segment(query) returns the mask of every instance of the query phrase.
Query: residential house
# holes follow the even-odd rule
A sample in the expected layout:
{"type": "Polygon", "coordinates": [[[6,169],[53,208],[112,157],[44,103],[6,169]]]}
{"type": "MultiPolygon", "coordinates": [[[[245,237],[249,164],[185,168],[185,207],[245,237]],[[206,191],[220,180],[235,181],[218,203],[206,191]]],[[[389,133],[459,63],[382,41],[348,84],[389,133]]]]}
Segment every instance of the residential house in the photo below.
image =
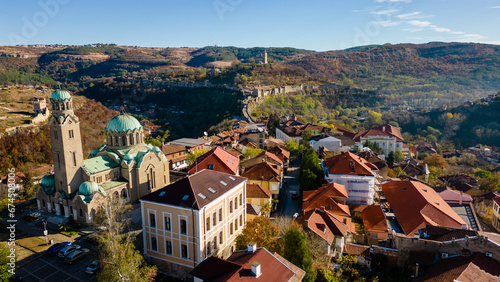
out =
{"type": "Polygon", "coordinates": [[[496,197],[493,199],[492,214],[492,219],[491,223],[495,229],[499,232],[500,232],[500,197],[496,197]]]}
{"type": "Polygon", "coordinates": [[[478,180],[470,176],[461,174],[457,174],[455,175],[451,175],[443,176],[438,178],[439,180],[444,182],[449,186],[455,189],[463,192],[468,194],[472,196],[478,196],[482,194],[482,192],[479,188],[479,184],[478,180]]]}
{"type": "Polygon", "coordinates": [[[197,158],[188,171],[187,174],[193,174],[200,170],[207,169],[213,170],[221,172],[235,175],[239,175],[239,158],[236,157],[220,147],[216,147],[203,155],[197,158]]]}
{"type": "Polygon", "coordinates": [[[266,151],[265,151],[250,159],[241,162],[240,166],[244,171],[249,168],[253,166],[263,162],[267,162],[272,164],[276,166],[282,167],[283,165],[283,161],[274,154],[266,151]]]}
{"type": "Polygon", "coordinates": [[[389,124],[384,124],[379,126],[374,127],[366,131],[357,133],[354,138],[354,140],[358,146],[362,146],[368,140],[371,144],[376,143],[380,149],[384,152],[386,158],[390,152],[394,152],[399,149],[403,152],[404,148],[403,147],[404,139],[401,134],[400,129],[389,124]]]}
{"type": "Polygon", "coordinates": [[[369,268],[371,267],[370,246],[353,244],[354,243],[346,243],[344,246],[344,250],[343,255],[347,255],[345,254],[351,255],[357,258],[357,263],[365,265],[369,268]]]}
{"type": "Polygon", "coordinates": [[[473,282],[477,281],[488,282],[500,281],[500,263],[482,254],[474,254],[470,256],[460,256],[443,259],[429,267],[422,276],[416,278],[414,281],[468,281],[473,282]]]}
{"type": "Polygon", "coordinates": [[[144,255],[161,270],[177,273],[182,276],[190,271],[205,259],[213,255],[227,258],[234,250],[234,241],[244,228],[246,220],[246,179],[242,177],[205,169],[171,184],[140,199],[141,205],[144,255]]]}
{"type": "Polygon", "coordinates": [[[229,258],[225,259],[212,256],[205,260],[189,273],[194,277],[194,282],[211,281],[215,282],[220,281],[251,281],[255,280],[260,281],[293,282],[297,282],[301,281],[305,275],[305,271],[296,266],[276,253],[273,254],[265,248],[257,248],[255,244],[250,244],[247,250],[235,251],[229,258]]]}
{"type": "Polygon", "coordinates": [[[349,152],[346,152],[324,160],[323,165],[326,175],[325,179],[329,182],[334,182],[345,186],[349,196],[347,200],[348,203],[355,204],[369,205],[373,203],[374,198],[377,172],[377,167],[364,159],[349,152]]]}
{"type": "Polygon", "coordinates": [[[248,125],[246,133],[241,137],[246,137],[248,138],[256,144],[258,145],[258,148],[265,149],[266,147],[266,142],[267,132],[264,126],[262,125],[257,125],[255,126],[249,126],[248,125]]]}
{"type": "Polygon", "coordinates": [[[328,254],[338,259],[342,257],[345,243],[352,241],[351,234],[355,232],[348,224],[329,212],[323,209],[315,209],[305,213],[297,219],[297,222],[301,224],[306,228],[310,230],[325,241],[325,248],[327,248],[327,254],[328,254]]]}
{"type": "Polygon", "coordinates": [[[420,229],[428,225],[467,229],[468,228],[465,222],[432,188],[420,182],[406,180],[408,181],[393,180],[382,185],[382,190],[400,225],[405,235],[412,236],[420,229]]]}
{"type": "Polygon", "coordinates": [[[187,148],[188,152],[189,153],[198,150],[203,150],[205,147],[206,140],[190,138],[180,138],[182,139],[177,139],[166,143],[166,145],[170,145],[183,146],[187,148]]]}
{"type": "Polygon", "coordinates": [[[238,139],[238,143],[235,148],[243,152],[246,152],[247,148],[258,148],[258,145],[250,139],[246,137],[245,137],[238,139]]]}
{"type": "Polygon", "coordinates": [[[488,222],[490,222],[492,217],[493,203],[493,199],[497,197],[500,197],[500,193],[494,191],[490,191],[479,196],[474,199],[474,204],[473,204],[477,214],[483,218],[488,222]]]}
{"type": "Polygon", "coordinates": [[[387,179],[388,175],[388,168],[389,168],[386,161],[378,156],[379,155],[370,150],[366,150],[366,151],[358,153],[357,155],[363,158],[377,167],[377,174],[384,179],[387,179]]]}
{"type": "Polygon", "coordinates": [[[184,146],[168,145],[162,145],[161,149],[167,159],[170,161],[171,167],[170,169],[177,170],[179,170],[188,167],[187,158],[188,153],[188,149],[184,146]]]}
{"type": "Polygon", "coordinates": [[[348,196],[345,186],[340,184],[334,183],[323,184],[318,190],[304,191],[303,194],[303,200],[302,209],[305,213],[315,209],[320,209],[322,208],[332,214],[342,217],[350,217],[350,213],[349,208],[346,204],[346,200],[348,196]]]}
{"type": "Polygon", "coordinates": [[[378,245],[378,242],[386,240],[389,238],[389,226],[386,217],[382,208],[379,204],[376,204],[367,206],[361,213],[361,217],[365,228],[365,233],[367,237],[368,244],[373,245],[378,245]]]}
{"type": "Polygon", "coordinates": [[[280,191],[282,182],[283,174],[281,167],[267,162],[262,162],[247,169],[241,176],[248,178],[248,183],[253,184],[257,184],[271,191],[274,199],[277,199],[280,191]]]}
{"type": "Polygon", "coordinates": [[[267,189],[257,184],[252,184],[248,183],[246,193],[247,205],[247,220],[249,221],[262,214],[269,215],[270,210],[272,205],[272,193],[267,189]]]}
{"type": "Polygon", "coordinates": [[[454,204],[463,205],[467,205],[471,204],[473,201],[473,197],[461,191],[453,189],[449,187],[445,187],[442,191],[436,191],[441,198],[447,203],[450,205],[454,204]]]}
{"type": "Polygon", "coordinates": [[[228,152],[239,159],[240,159],[240,161],[244,158],[243,154],[239,151],[236,149],[232,148],[225,150],[228,152]]]}
{"type": "Polygon", "coordinates": [[[24,187],[22,178],[25,177],[25,174],[21,172],[15,172],[14,174],[10,173],[7,175],[0,178],[0,195],[3,195],[4,191],[8,191],[9,188],[13,188],[16,192],[17,193],[24,187]],[[9,183],[10,185],[12,187],[9,187],[9,183]]]}
{"type": "MultiPolygon", "coordinates": [[[[290,156],[290,152],[286,149],[282,147],[278,146],[275,146],[267,151],[275,155],[282,161],[284,166],[288,166],[287,165],[289,162],[290,156]]],[[[270,148],[269,145],[268,148],[270,148]]]]}
{"type": "Polygon", "coordinates": [[[276,138],[270,137],[269,137],[265,140],[267,148],[280,147],[281,147],[285,146],[285,142],[282,140],[276,138]]]}
{"type": "Polygon", "coordinates": [[[294,140],[298,145],[303,135],[306,131],[310,131],[313,135],[324,134],[328,134],[330,131],[330,129],[325,127],[302,122],[294,120],[291,120],[276,129],[276,138],[282,140],[285,142],[289,140],[294,140]]]}
{"type": "Polygon", "coordinates": [[[350,147],[342,147],[342,145],[341,140],[337,138],[332,136],[323,135],[319,135],[312,137],[309,141],[310,147],[316,149],[314,150],[319,152],[320,148],[325,148],[329,151],[334,152],[348,151],[350,147]]]}

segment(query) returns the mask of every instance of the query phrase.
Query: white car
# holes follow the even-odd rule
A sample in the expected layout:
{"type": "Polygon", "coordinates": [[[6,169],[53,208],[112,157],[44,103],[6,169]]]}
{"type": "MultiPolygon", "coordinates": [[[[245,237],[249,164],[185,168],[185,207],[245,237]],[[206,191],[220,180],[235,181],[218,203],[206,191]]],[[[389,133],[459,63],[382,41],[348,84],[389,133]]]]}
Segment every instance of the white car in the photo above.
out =
{"type": "Polygon", "coordinates": [[[65,257],[65,262],[71,264],[79,260],[85,256],[87,255],[87,254],[90,250],[85,248],[81,248],[83,249],[76,250],[72,252],[65,257]]]}
{"type": "Polygon", "coordinates": [[[82,247],[79,245],[70,245],[65,247],[59,251],[58,256],[60,258],[64,258],[69,254],[74,251],[79,249],[82,247]]]}

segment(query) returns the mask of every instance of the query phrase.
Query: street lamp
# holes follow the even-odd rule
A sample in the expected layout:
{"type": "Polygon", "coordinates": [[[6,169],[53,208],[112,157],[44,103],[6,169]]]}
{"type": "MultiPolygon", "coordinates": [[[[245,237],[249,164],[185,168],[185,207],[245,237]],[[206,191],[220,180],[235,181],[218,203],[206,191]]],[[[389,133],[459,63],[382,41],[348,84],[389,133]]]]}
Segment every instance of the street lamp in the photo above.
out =
{"type": "Polygon", "coordinates": [[[45,237],[46,241],[46,245],[48,245],[48,231],[46,227],[47,222],[44,220],[43,221],[44,227],[44,231],[43,233],[45,237]]]}

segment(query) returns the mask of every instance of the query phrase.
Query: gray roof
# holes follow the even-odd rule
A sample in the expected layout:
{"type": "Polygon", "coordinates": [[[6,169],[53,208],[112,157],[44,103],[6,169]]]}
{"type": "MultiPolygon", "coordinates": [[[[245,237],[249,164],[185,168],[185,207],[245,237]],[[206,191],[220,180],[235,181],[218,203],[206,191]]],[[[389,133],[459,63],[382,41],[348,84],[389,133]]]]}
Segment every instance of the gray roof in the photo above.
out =
{"type": "Polygon", "coordinates": [[[172,145],[181,146],[192,147],[200,145],[205,143],[207,141],[193,138],[182,138],[180,139],[174,140],[167,143],[167,145],[172,145]]]}

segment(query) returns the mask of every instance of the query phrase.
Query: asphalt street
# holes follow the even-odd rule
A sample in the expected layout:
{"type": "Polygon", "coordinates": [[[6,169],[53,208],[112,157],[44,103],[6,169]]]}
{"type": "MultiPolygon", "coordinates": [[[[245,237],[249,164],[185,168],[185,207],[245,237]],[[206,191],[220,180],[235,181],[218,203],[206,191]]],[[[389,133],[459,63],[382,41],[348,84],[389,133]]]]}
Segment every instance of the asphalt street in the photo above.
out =
{"type": "Polygon", "coordinates": [[[286,174],[284,177],[285,182],[280,193],[278,206],[277,213],[272,216],[280,216],[293,217],[294,214],[299,212],[300,204],[300,194],[298,199],[292,199],[292,193],[297,192],[299,195],[299,186],[297,178],[298,176],[298,171],[300,164],[300,160],[292,160],[290,164],[286,174]]]}

